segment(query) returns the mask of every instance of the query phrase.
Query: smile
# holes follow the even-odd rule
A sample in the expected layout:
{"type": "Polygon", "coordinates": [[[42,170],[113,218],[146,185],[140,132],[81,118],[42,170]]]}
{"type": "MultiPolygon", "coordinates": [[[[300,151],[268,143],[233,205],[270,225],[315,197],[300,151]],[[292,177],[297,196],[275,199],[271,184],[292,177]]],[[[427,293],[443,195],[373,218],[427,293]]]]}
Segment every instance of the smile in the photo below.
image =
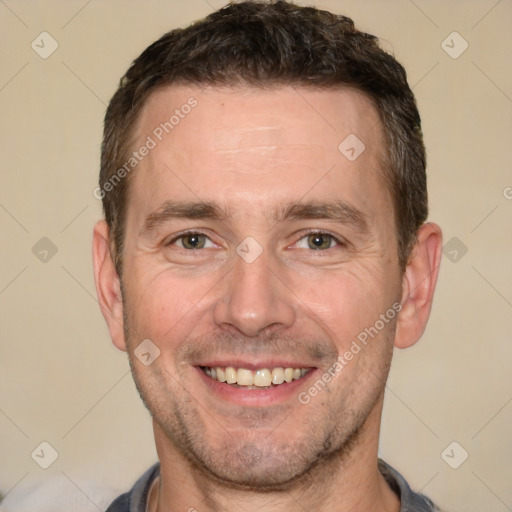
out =
{"type": "Polygon", "coordinates": [[[295,380],[299,380],[309,372],[309,368],[304,368],[278,367],[271,369],[265,368],[254,371],[245,368],[225,367],[214,367],[200,366],[201,370],[210,378],[219,382],[229,384],[235,387],[242,387],[249,389],[265,388],[278,386],[284,383],[289,383],[295,380]]]}

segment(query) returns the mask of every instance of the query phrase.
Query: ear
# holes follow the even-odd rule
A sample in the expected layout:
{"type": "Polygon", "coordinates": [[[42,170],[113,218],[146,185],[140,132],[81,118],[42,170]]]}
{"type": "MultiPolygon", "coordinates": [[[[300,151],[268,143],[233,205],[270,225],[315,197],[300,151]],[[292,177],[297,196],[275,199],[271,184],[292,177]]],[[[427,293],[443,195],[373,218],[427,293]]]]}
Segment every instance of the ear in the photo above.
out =
{"type": "Polygon", "coordinates": [[[103,315],[107,323],[111,338],[115,346],[121,350],[126,350],[126,346],[123,325],[123,307],[120,282],[110,251],[110,241],[109,230],[106,222],[103,220],[96,223],[93,234],[93,253],[94,275],[97,294],[100,307],[103,315]]]}
{"type": "Polygon", "coordinates": [[[442,243],[442,235],[440,227],[433,223],[426,223],[419,228],[417,235],[417,241],[413,249],[402,280],[402,309],[398,317],[395,341],[395,346],[399,348],[406,348],[416,343],[423,334],[430,314],[434,292],[438,276],[441,257],[442,243]]]}

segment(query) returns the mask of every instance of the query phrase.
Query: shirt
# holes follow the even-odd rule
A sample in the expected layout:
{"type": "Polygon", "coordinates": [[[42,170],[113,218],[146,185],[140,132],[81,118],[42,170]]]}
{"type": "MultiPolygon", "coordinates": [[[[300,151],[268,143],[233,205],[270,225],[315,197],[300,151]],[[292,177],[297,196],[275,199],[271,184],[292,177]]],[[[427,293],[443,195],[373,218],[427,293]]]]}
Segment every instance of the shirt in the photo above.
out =
{"type": "MultiPolygon", "coordinates": [[[[379,459],[378,464],[379,470],[395,493],[399,496],[401,503],[400,512],[440,512],[430,499],[420,494],[414,493],[402,475],[382,460],[379,459]]],[[[145,512],[146,510],[148,495],[153,481],[158,477],[160,470],[160,465],[157,463],[144,473],[129,492],[118,497],[109,507],[106,512],[145,512]]]]}

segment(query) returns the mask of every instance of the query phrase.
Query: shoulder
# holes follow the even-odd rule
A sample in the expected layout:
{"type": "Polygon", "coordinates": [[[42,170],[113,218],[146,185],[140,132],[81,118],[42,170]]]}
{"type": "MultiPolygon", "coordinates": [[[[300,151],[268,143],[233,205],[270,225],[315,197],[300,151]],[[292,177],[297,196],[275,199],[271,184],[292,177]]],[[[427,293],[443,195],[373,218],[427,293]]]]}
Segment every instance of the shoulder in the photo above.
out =
{"type": "Polygon", "coordinates": [[[131,490],[115,499],[105,512],[144,512],[146,509],[146,504],[149,491],[152,483],[159,474],[160,470],[160,465],[157,463],[146,471],[137,481],[131,490]]]}
{"type": "Polygon", "coordinates": [[[379,459],[378,464],[379,469],[391,488],[395,491],[400,498],[401,503],[400,512],[440,512],[436,505],[427,497],[421,494],[415,493],[401,474],[384,461],[379,459]]]}

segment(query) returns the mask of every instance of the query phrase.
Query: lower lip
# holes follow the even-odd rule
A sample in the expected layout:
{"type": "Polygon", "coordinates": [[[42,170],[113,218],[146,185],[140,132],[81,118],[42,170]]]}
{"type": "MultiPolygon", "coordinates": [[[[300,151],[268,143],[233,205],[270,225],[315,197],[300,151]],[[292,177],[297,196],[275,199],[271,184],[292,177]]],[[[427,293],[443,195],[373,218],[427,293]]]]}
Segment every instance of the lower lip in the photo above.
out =
{"type": "Polygon", "coordinates": [[[205,383],[211,391],[223,399],[238,405],[252,406],[256,407],[261,406],[267,406],[287,401],[294,397],[296,400],[300,389],[312,376],[316,372],[316,368],[310,369],[305,376],[291,382],[278,385],[267,388],[255,389],[249,389],[220,382],[209,377],[199,367],[195,367],[200,377],[205,383]]]}

